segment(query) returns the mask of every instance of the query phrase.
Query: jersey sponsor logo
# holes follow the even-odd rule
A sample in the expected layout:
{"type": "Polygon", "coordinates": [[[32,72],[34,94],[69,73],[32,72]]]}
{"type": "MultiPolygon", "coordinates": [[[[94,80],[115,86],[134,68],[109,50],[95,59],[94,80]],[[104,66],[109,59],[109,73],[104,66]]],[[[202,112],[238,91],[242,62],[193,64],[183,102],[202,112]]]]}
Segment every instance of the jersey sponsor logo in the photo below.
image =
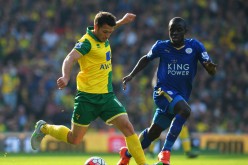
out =
{"type": "Polygon", "coordinates": [[[209,56],[207,52],[202,52],[201,54],[203,59],[205,60],[209,60],[209,56]]]}
{"type": "Polygon", "coordinates": [[[184,51],[188,54],[191,54],[193,50],[191,49],[193,48],[188,48],[184,51]]]}
{"type": "Polygon", "coordinates": [[[189,64],[176,64],[172,63],[174,64],[168,64],[168,75],[180,75],[185,76],[189,75],[189,64]]]}
{"type": "Polygon", "coordinates": [[[109,61],[111,58],[111,52],[109,50],[106,54],[106,61],[109,61]]]}
{"type": "Polygon", "coordinates": [[[107,63],[105,64],[101,64],[100,66],[100,70],[103,70],[111,68],[111,63],[107,63]]]}

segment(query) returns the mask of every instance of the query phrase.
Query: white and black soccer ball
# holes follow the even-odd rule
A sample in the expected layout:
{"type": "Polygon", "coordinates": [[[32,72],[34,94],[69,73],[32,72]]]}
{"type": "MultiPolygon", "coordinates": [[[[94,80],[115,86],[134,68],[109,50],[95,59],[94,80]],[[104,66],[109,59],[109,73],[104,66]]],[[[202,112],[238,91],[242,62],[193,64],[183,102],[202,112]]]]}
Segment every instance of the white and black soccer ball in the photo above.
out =
{"type": "Polygon", "coordinates": [[[95,157],[91,157],[87,160],[86,161],[84,165],[107,165],[105,161],[100,157],[94,156],[95,157]]]}

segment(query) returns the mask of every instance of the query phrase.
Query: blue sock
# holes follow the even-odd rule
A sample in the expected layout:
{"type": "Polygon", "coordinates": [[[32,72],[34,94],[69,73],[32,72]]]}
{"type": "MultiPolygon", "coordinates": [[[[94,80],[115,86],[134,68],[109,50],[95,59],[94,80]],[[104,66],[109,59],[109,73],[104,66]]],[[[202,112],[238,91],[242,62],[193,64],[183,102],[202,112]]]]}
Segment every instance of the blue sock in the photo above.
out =
{"type": "MultiPolygon", "coordinates": [[[[148,138],[147,133],[148,129],[147,131],[147,127],[145,130],[141,132],[140,137],[140,138],[142,149],[145,149],[149,147],[152,141],[148,138]]],[[[131,157],[131,155],[127,150],[126,155],[126,156],[131,157]]]]}
{"type": "Polygon", "coordinates": [[[178,114],[177,114],[172,122],[172,123],[168,132],[166,138],[164,145],[162,149],[162,151],[171,151],[173,145],[181,131],[182,127],[186,121],[186,119],[180,115],[178,114]]]}

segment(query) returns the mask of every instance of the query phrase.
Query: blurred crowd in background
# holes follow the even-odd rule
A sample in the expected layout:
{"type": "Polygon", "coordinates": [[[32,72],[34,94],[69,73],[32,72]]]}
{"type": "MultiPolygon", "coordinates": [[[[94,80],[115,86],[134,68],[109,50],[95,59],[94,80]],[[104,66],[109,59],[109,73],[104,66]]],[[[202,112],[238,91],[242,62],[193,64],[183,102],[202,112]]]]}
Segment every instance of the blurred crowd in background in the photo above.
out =
{"type": "MultiPolygon", "coordinates": [[[[147,127],[151,121],[155,106],[152,99],[152,87],[151,82],[157,63],[152,63],[136,76],[129,84],[126,91],[122,90],[122,78],[129,73],[141,56],[145,55],[156,41],[160,39],[168,39],[168,21],[175,16],[181,16],[188,22],[189,30],[187,37],[195,38],[203,43],[214,62],[218,64],[218,71],[215,77],[209,76],[202,66],[199,66],[190,101],[192,112],[188,124],[191,132],[240,133],[248,133],[248,7],[247,0],[119,0],[36,0],[0,0],[0,132],[15,132],[32,131],[37,120],[42,119],[51,123],[70,126],[70,122],[76,90],[76,77],[78,70],[77,64],[74,68],[68,87],[62,90],[57,90],[56,81],[61,74],[61,67],[64,59],[85,32],[87,26],[92,26],[95,14],[101,10],[112,12],[119,20],[126,12],[131,12],[137,15],[136,20],[132,23],[119,28],[111,35],[110,42],[112,47],[113,79],[114,90],[120,101],[124,104],[136,131],[140,131],[147,127]]],[[[98,130],[106,130],[110,128],[98,120],[93,122],[91,128],[98,130]]]]}

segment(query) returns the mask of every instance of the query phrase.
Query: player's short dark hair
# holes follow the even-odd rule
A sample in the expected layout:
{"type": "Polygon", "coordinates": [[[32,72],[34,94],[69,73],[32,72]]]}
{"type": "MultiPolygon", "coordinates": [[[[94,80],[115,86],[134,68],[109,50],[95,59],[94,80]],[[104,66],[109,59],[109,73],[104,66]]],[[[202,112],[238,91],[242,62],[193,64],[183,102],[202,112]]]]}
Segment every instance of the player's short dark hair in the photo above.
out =
{"type": "Polygon", "coordinates": [[[177,23],[181,22],[184,26],[184,28],[186,31],[187,32],[188,31],[188,27],[187,23],[183,18],[179,17],[175,17],[171,19],[169,23],[169,25],[172,23],[177,23]]]}
{"type": "Polygon", "coordinates": [[[116,25],[116,17],[112,14],[108,12],[101,11],[97,13],[94,20],[94,24],[100,26],[98,27],[102,27],[105,23],[106,24],[113,27],[114,26],[116,25]]]}

